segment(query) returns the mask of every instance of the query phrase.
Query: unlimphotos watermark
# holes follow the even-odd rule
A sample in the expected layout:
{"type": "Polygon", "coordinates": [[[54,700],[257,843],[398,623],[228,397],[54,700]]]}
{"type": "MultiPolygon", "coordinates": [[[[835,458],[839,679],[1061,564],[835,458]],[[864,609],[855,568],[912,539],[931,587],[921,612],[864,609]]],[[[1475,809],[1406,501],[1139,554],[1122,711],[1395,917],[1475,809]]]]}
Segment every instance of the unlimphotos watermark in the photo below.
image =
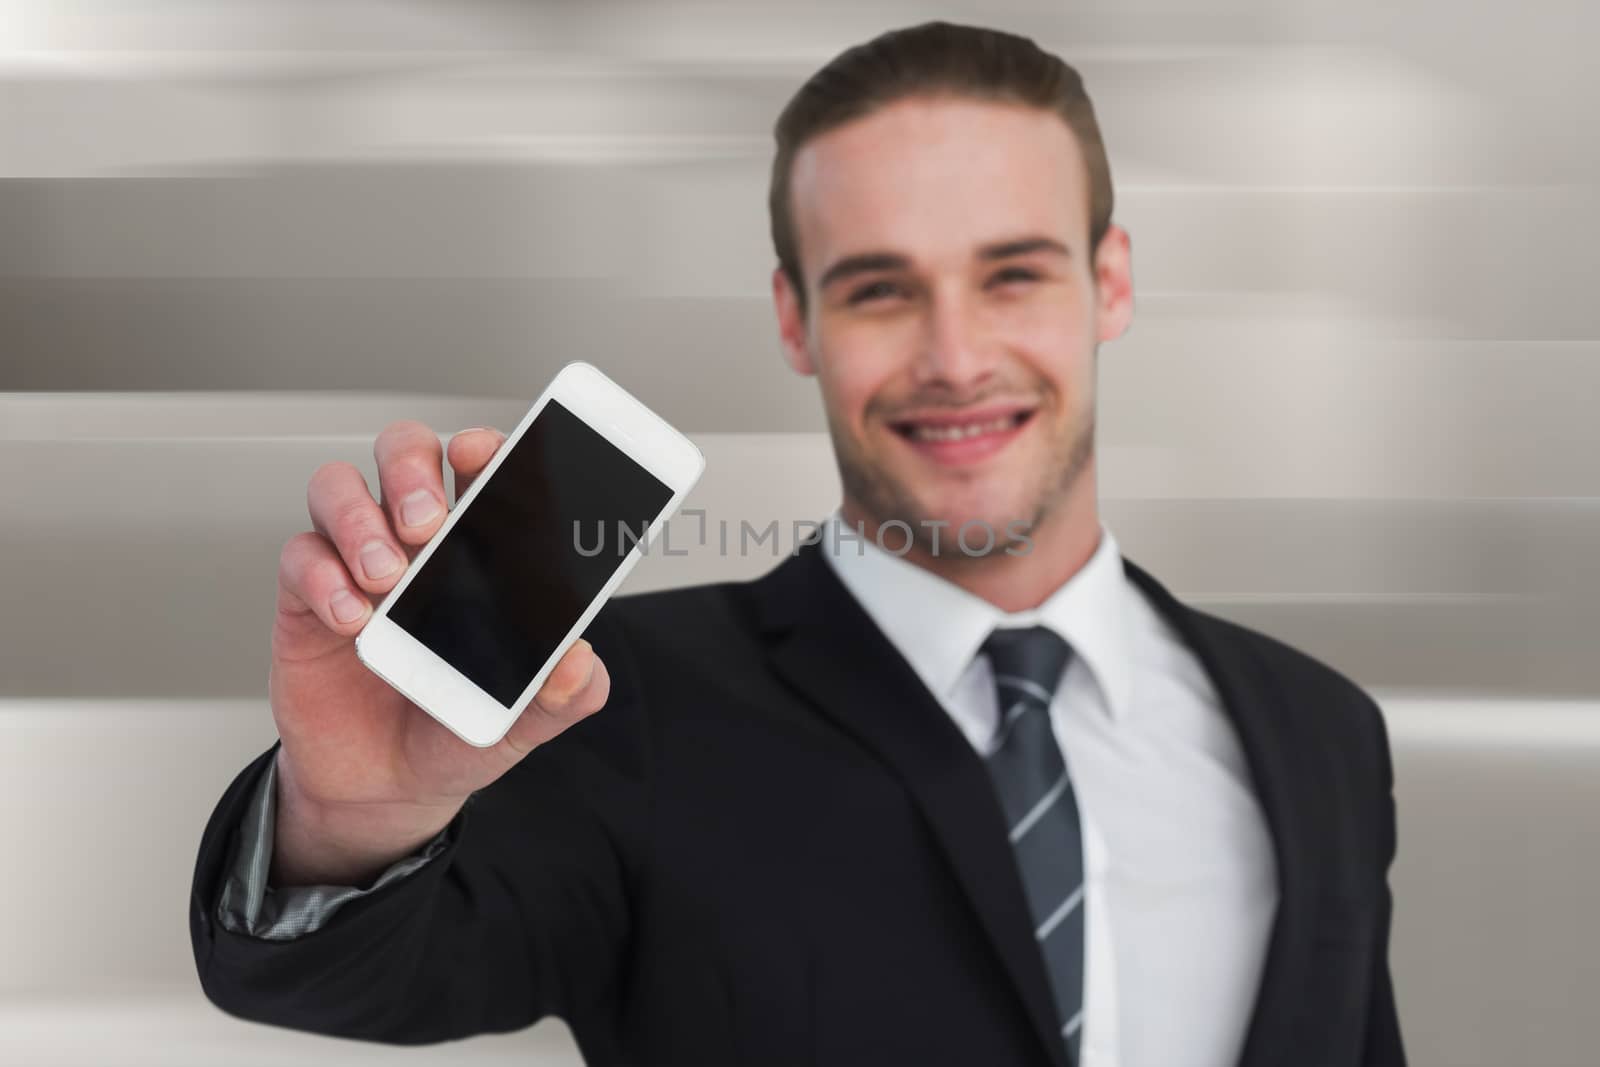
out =
{"type": "MultiPolygon", "coordinates": [[[[919,519],[915,523],[897,518],[880,521],[869,538],[863,521],[834,523],[833,536],[825,536],[826,527],[835,520],[770,520],[760,526],[743,517],[735,524],[726,519],[710,521],[704,509],[682,509],[675,517],[696,522],[695,546],[708,549],[712,544],[711,533],[714,529],[717,554],[747,556],[766,548],[774,559],[780,555],[785,526],[792,535],[791,556],[813,544],[841,551],[846,544],[853,544],[859,556],[869,541],[886,553],[902,557],[920,544],[931,556],[948,555],[954,551],[971,558],[993,555],[997,550],[1013,556],[1027,555],[1032,549],[1031,524],[1025,520],[1010,520],[999,530],[985,519],[968,519],[952,529],[950,520],[919,519]]],[[[672,545],[672,523],[661,523],[658,537],[652,538],[649,521],[635,523],[573,520],[573,547],[580,556],[592,558],[607,550],[609,529],[611,548],[619,557],[637,548],[645,555],[658,551],[662,556],[687,556],[692,548],[672,545]]]]}

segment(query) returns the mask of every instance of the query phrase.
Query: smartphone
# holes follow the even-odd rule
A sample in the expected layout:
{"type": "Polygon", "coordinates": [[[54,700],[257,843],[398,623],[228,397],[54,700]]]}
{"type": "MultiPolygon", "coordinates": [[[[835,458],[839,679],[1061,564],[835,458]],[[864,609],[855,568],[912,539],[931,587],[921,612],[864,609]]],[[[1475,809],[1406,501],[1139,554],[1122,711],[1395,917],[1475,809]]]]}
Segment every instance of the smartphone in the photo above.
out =
{"type": "Polygon", "coordinates": [[[469,744],[487,748],[500,740],[539,690],[552,670],[647,549],[704,470],[704,456],[692,442],[592,365],[574,361],[563,367],[493,456],[355,638],[356,654],[367,667],[469,744]]]}

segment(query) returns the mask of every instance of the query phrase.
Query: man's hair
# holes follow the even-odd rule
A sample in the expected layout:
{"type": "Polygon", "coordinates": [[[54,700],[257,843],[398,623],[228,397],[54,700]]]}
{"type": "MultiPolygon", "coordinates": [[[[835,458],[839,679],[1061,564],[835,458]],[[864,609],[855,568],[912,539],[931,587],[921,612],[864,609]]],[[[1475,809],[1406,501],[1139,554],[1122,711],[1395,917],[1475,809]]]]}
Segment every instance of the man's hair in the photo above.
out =
{"type": "Polygon", "coordinates": [[[1108,163],[1093,108],[1078,71],[1053,54],[1042,50],[1029,38],[992,29],[935,21],[891,31],[841,53],[810,77],[787,103],[774,126],[776,149],[769,189],[769,211],[772,237],[779,262],[805,309],[806,295],[791,212],[790,173],[794,157],[809,140],[902,99],[946,96],[1032,106],[1057,113],[1075,135],[1087,165],[1089,192],[1090,250],[1096,250],[1109,225],[1114,201],[1108,163]]]}

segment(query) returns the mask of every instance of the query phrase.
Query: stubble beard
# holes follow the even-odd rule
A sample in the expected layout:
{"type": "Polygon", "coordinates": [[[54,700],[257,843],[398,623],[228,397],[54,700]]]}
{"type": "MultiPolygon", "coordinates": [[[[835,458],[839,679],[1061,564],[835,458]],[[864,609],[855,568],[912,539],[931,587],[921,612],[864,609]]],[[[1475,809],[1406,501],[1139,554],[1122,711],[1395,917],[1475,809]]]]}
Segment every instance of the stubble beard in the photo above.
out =
{"type": "MultiPolygon", "coordinates": [[[[959,527],[945,523],[941,516],[927,513],[910,488],[863,457],[846,433],[829,421],[844,494],[855,502],[869,520],[880,525],[898,519],[910,528],[912,545],[917,551],[945,562],[961,561],[975,563],[998,556],[1015,544],[1007,525],[1021,519],[1023,537],[1040,528],[1065,500],[1094,457],[1096,421],[1092,408],[1052,444],[1046,458],[1046,471],[1023,514],[1007,517],[994,527],[992,543],[985,547],[988,536],[958,540],[959,527]]],[[[884,543],[896,551],[904,542],[904,532],[897,529],[883,535],[884,543]]]]}

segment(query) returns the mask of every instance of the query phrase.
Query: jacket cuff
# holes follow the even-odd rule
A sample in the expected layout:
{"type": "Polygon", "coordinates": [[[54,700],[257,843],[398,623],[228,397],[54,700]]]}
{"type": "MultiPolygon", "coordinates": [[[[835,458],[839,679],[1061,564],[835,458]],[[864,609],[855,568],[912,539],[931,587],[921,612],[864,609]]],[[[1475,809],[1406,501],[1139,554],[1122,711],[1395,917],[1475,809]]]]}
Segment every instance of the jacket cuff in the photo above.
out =
{"type": "Polygon", "coordinates": [[[443,852],[449,844],[451,831],[460,815],[418,851],[391,864],[367,887],[328,885],[273,887],[267,883],[274,851],[277,756],[267,761],[253,790],[236,833],[217,909],[217,921],[227,930],[267,940],[288,941],[315,931],[328,923],[345,903],[372,893],[418,870],[443,852]]]}

